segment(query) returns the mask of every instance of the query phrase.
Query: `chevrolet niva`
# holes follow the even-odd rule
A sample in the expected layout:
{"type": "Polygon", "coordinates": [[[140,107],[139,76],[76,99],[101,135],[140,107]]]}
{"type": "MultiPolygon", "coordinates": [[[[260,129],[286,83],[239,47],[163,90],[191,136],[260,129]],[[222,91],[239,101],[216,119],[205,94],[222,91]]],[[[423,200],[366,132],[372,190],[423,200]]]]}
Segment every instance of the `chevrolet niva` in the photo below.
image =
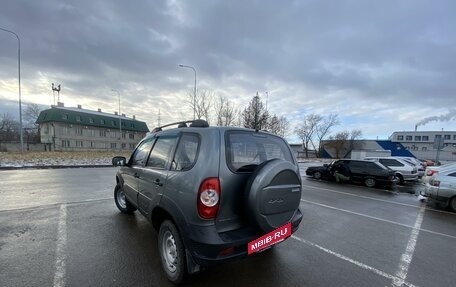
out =
{"type": "Polygon", "coordinates": [[[213,265],[244,258],[255,251],[262,251],[272,247],[271,243],[283,241],[284,238],[273,240],[275,235],[287,234],[287,237],[296,231],[302,219],[302,214],[299,208],[301,196],[302,183],[298,165],[288,144],[283,138],[263,131],[232,127],[211,127],[204,119],[171,124],[155,129],[138,144],[128,161],[125,157],[114,157],[112,161],[114,166],[121,166],[116,175],[116,186],[114,192],[115,203],[121,212],[130,214],[137,210],[149,220],[158,233],[158,250],[164,271],[168,279],[175,284],[181,283],[188,274],[192,274],[213,265]],[[162,129],[176,124],[176,128],[162,129]]]}

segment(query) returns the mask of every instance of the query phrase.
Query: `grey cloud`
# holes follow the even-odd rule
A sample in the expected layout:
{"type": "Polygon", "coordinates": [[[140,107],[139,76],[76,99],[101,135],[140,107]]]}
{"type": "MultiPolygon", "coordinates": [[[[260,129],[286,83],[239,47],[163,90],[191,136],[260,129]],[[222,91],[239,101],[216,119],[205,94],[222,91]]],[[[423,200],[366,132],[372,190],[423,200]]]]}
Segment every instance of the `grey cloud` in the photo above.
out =
{"type": "MultiPolygon", "coordinates": [[[[352,91],[352,100],[369,100],[373,103],[387,101],[393,105],[409,105],[421,108],[438,105],[435,109],[455,105],[456,37],[452,30],[456,25],[453,13],[456,9],[456,3],[452,1],[359,1],[146,1],[23,1],[2,3],[0,26],[14,30],[21,34],[24,71],[24,78],[32,82],[38,70],[76,95],[86,95],[101,100],[111,101],[111,87],[121,90],[132,104],[146,98],[158,106],[169,107],[174,100],[165,96],[189,90],[193,80],[191,72],[176,67],[180,63],[195,66],[198,72],[198,84],[204,87],[228,91],[233,87],[249,95],[269,89],[273,83],[296,88],[282,89],[289,92],[310,89],[315,93],[302,95],[302,104],[336,91],[352,91]],[[146,94],[135,92],[132,87],[141,88],[146,94]]],[[[6,68],[0,71],[0,77],[15,77],[15,42],[6,35],[0,35],[0,64],[6,68]]],[[[282,98],[295,102],[296,95],[283,93],[282,98]]]]}

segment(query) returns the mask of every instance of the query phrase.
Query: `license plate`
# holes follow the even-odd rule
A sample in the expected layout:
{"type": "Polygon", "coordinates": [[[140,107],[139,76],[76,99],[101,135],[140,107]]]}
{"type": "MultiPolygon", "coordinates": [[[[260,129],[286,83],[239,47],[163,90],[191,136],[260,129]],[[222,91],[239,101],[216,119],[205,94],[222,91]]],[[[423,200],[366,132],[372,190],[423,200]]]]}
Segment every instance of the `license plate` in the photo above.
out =
{"type": "Polygon", "coordinates": [[[291,223],[287,223],[287,224],[272,231],[248,243],[248,255],[255,253],[270,247],[271,246],[284,240],[291,235],[291,223]]]}

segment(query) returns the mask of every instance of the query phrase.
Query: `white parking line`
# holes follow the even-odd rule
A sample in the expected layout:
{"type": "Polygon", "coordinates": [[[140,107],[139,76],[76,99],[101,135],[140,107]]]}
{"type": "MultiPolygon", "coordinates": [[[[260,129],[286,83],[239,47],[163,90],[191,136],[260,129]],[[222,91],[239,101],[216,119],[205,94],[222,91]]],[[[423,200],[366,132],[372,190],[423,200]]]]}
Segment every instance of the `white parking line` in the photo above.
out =
{"type": "Polygon", "coordinates": [[[413,258],[414,253],[417,240],[420,230],[421,225],[423,221],[425,210],[424,203],[422,206],[418,215],[410,236],[405,252],[402,254],[398,269],[395,275],[398,279],[393,280],[393,286],[397,286],[400,287],[405,281],[408,273],[409,267],[413,258]]]}
{"type": "MultiPolygon", "coordinates": [[[[317,248],[322,251],[329,254],[334,256],[342,260],[346,261],[355,265],[361,268],[372,272],[383,277],[393,281],[393,282],[401,280],[402,279],[398,277],[387,273],[370,266],[350,258],[338,253],[323,247],[319,245],[298,237],[294,235],[290,236],[296,240],[313,247],[317,248]]],[[[400,282],[404,283],[402,284],[410,287],[414,287],[416,285],[403,281],[400,282]]]]}
{"type": "MultiPolygon", "coordinates": [[[[415,205],[388,200],[381,199],[368,196],[359,195],[346,192],[339,191],[331,189],[324,188],[307,185],[306,187],[308,187],[314,189],[326,191],[344,195],[356,197],[366,199],[394,204],[404,206],[420,209],[422,208],[421,205],[415,205]]],[[[425,207],[425,209],[430,211],[447,214],[451,215],[456,216],[456,213],[448,212],[449,211],[438,210],[431,208],[429,208],[425,207]]]]}
{"type": "MultiPolygon", "coordinates": [[[[413,229],[415,227],[413,226],[389,220],[376,217],[356,212],[331,206],[319,203],[301,199],[301,201],[307,203],[320,206],[326,208],[344,212],[363,217],[371,219],[388,223],[413,229]]],[[[447,237],[452,239],[456,239],[456,236],[451,235],[433,231],[426,229],[419,228],[419,230],[425,232],[441,236],[447,237]]]]}
{"type": "Polygon", "coordinates": [[[58,228],[57,241],[56,251],[55,270],[53,287],[61,287],[65,286],[66,261],[66,256],[65,252],[67,237],[66,225],[67,219],[67,208],[65,204],[60,205],[60,212],[58,228]]]}
{"type": "Polygon", "coordinates": [[[113,199],[112,197],[106,197],[108,198],[90,199],[78,201],[63,202],[47,204],[33,206],[27,207],[13,208],[0,210],[0,213],[13,212],[18,212],[37,209],[44,209],[56,207],[63,204],[70,205],[75,205],[100,201],[114,200],[113,199]]]}

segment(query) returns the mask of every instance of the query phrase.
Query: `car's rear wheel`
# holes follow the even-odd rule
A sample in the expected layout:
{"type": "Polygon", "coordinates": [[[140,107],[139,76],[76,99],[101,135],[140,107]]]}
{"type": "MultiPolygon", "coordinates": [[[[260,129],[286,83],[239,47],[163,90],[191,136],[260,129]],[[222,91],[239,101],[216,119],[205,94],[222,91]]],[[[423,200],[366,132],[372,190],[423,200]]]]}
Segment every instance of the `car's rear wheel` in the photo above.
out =
{"type": "Polygon", "coordinates": [[[114,197],[115,203],[118,208],[122,213],[131,214],[137,209],[130,203],[126,197],[123,189],[120,184],[117,184],[114,190],[114,197]]]}
{"type": "Polygon", "coordinates": [[[186,275],[186,264],[185,251],[181,237],[177,229],[173,223],[169,220],[165,220],[160,226],[158,238],[158,250],[161,258],[162,266],[169,281],[175,284],[179,284],[182,283],[186,275]]]}
{"type": "Polygon", "coordinates": [[[450,198],[449,206],[452,211],[456,212],[456,196],[454,196],[451,200],[450,198]]]}
{"type": "Polygon", "coordinates": [[[317,171],[313,174],[313,177],[316,179],[321,179],[322,175],[321,172],[317,171]]]}
{"type": "Polygon", "coordinates": [[[365,186],[370,187],[374,187],[376,184],[376,180],[373,178],[365,178],[364,181],[365,186]]]}

